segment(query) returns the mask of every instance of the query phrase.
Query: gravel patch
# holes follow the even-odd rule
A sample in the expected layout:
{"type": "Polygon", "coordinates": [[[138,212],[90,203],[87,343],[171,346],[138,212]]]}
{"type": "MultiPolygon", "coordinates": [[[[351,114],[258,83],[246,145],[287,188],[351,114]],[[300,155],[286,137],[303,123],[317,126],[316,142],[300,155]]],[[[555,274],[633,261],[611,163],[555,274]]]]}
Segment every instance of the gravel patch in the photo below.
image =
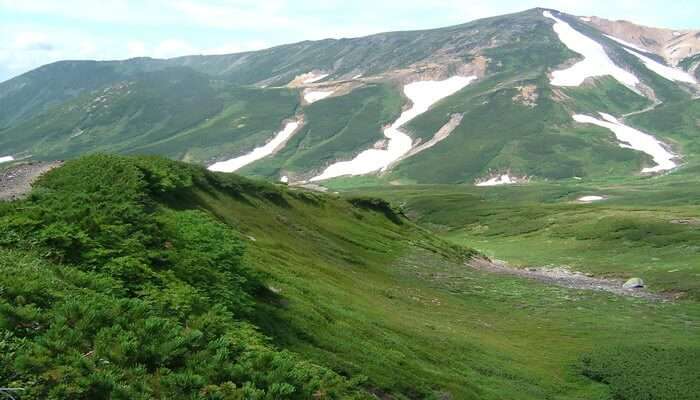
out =
{"type": "Polygon", "coordinates": [[[38,177],[52,169],[62,165],[63,161],[53,161],[51,162],[32,162],[9,167],[0,171],[0,201],[10,201],[23,198],[31,191],[32,184],[38,177]]]}
{"type": "Polygon", "coordinates": [[[648,292],[645,288],[623,289],[624,281],[612,279],[596,277],[562,267],[517,268],[509,266],[505,262],[494,260],[489,260],[485,258],[474,258],[467,264],[471,267],[477,270],[506,275],[516,276],[530,279],[571,289],[601,291],[612,293],[618,295],[639,298],[656,301],[672,300],[674,296],[648,292]]]}

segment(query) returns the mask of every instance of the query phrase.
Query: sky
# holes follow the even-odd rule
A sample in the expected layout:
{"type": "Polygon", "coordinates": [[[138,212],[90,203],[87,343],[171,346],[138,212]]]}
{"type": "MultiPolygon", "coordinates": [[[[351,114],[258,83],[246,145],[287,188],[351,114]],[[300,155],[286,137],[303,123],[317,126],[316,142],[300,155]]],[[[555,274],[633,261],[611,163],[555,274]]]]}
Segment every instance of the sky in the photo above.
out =
{"type": "Polygon", "coordinates": [[[286,43],[327,38],[353,37],[388,31],[434,28],[467,22],[479,18],[520,11],[535,7],[546,7],[578,15],[594,15],[611,19],[624,19],[643,24],[677,29],[700,28],[700,8],[695,0],[556,0],[527,1],[502,0],[244,0],[0,0],[0,82],[48,63],[65,59],[121,59],[143,56],[162,58],[193,54],[221,54],[260,49],[286,43]]]}

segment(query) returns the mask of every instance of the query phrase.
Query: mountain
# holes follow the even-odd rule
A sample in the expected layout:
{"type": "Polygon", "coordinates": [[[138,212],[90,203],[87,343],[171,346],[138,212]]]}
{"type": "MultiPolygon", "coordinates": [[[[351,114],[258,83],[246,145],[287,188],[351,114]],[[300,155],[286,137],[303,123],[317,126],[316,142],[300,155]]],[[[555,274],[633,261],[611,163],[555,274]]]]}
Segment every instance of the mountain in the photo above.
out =
{"type": "Polygon", "coordinates": [[[693,164],[697,132],[653,131],[642,116],[658,108],[697,110],[699,67],[698,32],[664,30],[593,17],[579,17],[544,8],[526,11],[439,29],[385,33],[359,38],[302,42],[259,51],[227,55],[183,57],[165,60],[143,58],[120,61],[66,61],[50,64],[0,84],[0,156],[18,159],[67,159],[91,152],[116,152],[126,154],[154,154],[254,176],[285,180],[291,183],[341,181],[349,175],[366,175],[349,180],[403,183],[458,183],[483,184],[658,173],[693,164]]]}
{"type": "Polygon", "coordinates": [[[540,8],[435,30],[385,33],[361,38],[305,42],[242,54],[114,61],[62,61],[0,83],[0,201],[0,223],[0,397],[28,399],[385,400],[599,400],[696,400],[700,391],[700,111],[696,31],[673,31],[540,8]]]}

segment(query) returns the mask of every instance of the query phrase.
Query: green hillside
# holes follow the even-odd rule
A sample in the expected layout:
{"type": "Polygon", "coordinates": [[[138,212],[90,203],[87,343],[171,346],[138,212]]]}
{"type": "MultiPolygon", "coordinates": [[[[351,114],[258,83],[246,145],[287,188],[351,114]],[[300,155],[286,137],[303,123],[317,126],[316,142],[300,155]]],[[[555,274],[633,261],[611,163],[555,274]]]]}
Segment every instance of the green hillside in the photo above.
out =
{"type": "Polygon", "coordinates": [[[580,290],[569,290],[525,280],[479,273],[463,265],[473,251],[447,243],[413,224],[385,201],[364,197],[338,198],[205,171],[199,167],[158,159],[95,155],[70,162],[40,179],[29,199],[0,205],[1,237],[0,346],[0,379],[5,387],[25,389],[21,398],[116,398],[305,399],[309,398],[466,399],[518,399],[643,398],[624,390],[630,384],[661,399],[691,399],[696,392],[698,308],[694,302],[657,303],[580,290]],[[645,387],[657,364],[649,351],[661,353],[673,378],[645,387]],[[622,375],[615,368],[626,366],[622,375]]]}
{"type": "MultiPolygon", "coordinates": [[[[670,81],[653,72],[620,45],[577,17],[552,11],[578,31],[601,44],[614,63],[639,77],[642,86],[634,91],[607,76],[596,77],[575,88],[551,86],[550,73],[571,64],[580,57],[561,42],[543,8],[473,21],[465,24],[431,30],[385,33],[350,39],[309,41],[239,54],[183,57],[165,60],[142,58],[120,61],[66,61],[48,65],[0,84],[0,149],[18,159],[71,159],[87,153],[155,154],[203,165],[237,157],[267,143],[291,117],[303,121],[301,128],[277,152],[240,170],[245,175],[275,179],[287,175],[293,182],[311,178],[334,162],[349,160],[363,150],[382,145],[384,127],[392,123],[409,104],[402,94],[402,86],[411,81],[475,74],[478,80],[436,105],[403,127],[416,143],[429,141],[454,114],[462,114],[462,121],[441,143],[397,163],[378,180],[405,183],[470,183],[501,172],[542,181],[580,177],[631,176],[650,163],[648,155],[621,147],[609,130],[573,122],[571,114],[607,112],[619,118],[662,104],[660,110],[682,111],[697,93],[699,87],[670,81]],[[305,90],[332,90],[335,95],[307,105],[302,99],[305,90]],[[327,75],[317,83],[302,83],[294,78],[310,72],[327,75]]],[[[696,140],[675,140],[680,132],[656,129],[641,122],[644,114],[638,114],[627,121],[667,140],[688,161],[695,157],[696,140]]],[[[690,57],[680,63],[683,68],[691,68],[696,59],[690,57]]]]}
{"type": "Polygon", "coordinates": [[[278,130],[281,120],[293,115],[298,104],[298,95],[295,91],[283,89],[261,89],[240,87],[221,82],[214,82],[207,77],[189,69],[173,68],[157,72],[145,72],[103,88],[85,93],[74,100],[51,108],[46,112],[14,127],[3,130],[0,136],[0,146],[7,152],[22,155],[29,142],[33,144],[30,155],[37,159],[73,158],[86,153],[105,151],[127,153],[156,153],[179,159],[201,162],[208,161],[225,154],[232,154],[251,149],[278,130]]]}
{"type": "Polygon", "coordinates": [[[505,42],[513,41],[521,31],[529,30],[534,21],[544,26],[541,11],[533,9],[526,12],[476,21],[451,27],[421,31],[393,32],[352,39],[309,41],[280,46],[260,51],[227,55],[191,56],[165,60],[142,58],[119,61],[66,61],[50,64],[0,84],[0,128],[10,126],[44,111],[51,106],[89,91],[127,79],[144,72],[156,72],[175,67],[186,68],[226,82],[242,85],[264,83],[270,86],[285,85],[296,76],[314,70],[325,70],[333,73],[328,79],[349,78],[360,73],[370,76],[420,63],[433,61],[436,53],[442,53],[441,59],[449,65],[457,66],[472,57],[468,53],[481,47],[484,41],[496,39],[505,42]]]}
{"type": "MultiPolygon", "coordinates": [[[[617,175],[632,174],[639,170],[642,155],[618,147],[607,130],[574,124],[568,109],[572,106],[552,100],[552,91],[543,75],[540,79],[514,82],[513,86],[533,85],[539,93],[535,106],[512,100],[519,92],[513,88],[500,88],[497,79],[487,80],[464,90],[415,120],[409,126],[418,136],[433,135],[435,128],[446,122],[448,114],[462,112],[464,116],[463,121],[450,136],[429,150],[409,158],[394,168],[390,177],[418,183],[470,183],[492,171],[502,172],[509,171],[516,176],[536,176],[542,178],[556,179],[613,173],[617,175]]],[[[614,107],[606,107],[594,98],[592,102],[597,103],[599,112],[614,107]]]]}

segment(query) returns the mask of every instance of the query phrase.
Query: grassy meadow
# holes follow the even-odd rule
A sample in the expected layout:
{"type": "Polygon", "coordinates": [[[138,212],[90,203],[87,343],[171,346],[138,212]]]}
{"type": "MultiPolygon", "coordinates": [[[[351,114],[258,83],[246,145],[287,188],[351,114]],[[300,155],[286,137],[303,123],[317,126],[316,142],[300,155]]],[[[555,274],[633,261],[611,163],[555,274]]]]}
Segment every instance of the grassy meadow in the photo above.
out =
{"type": "MultiPolygon", "coordinates": [[[[655,399],[691,399],[698,390],[696,375],[700,308],[695,301],[653,302],[596,292],[570,290],[516,278],[486,274],[464,266],[475,250],[461,245],[457,230],[437,229],[481,212],[474,207],[454,207],[448,222],[428,210],[416,188],[381,194],[405,198],[408,203],[393,205],[366,194],[328,195],[259,182],[162,159],[96,155],[72,161],[43,177],[28,199],[1,205],[0,216],[4,225],[0,261],[3,273],[0,315],[2,366],[0,376],[9,387],[27,387],[25,398],[96,398],[415,399],[646,399],[628,387],[644,388],[645,376],[655,377],[655,353],[669,366],[684,365],[669,382],[655,380],[655,399]],[[402,215],[417,217],[423,228],[402,215]]],[[[433,189],[428,204],[463,202],[465,194],[433,189]]],[[[541,201],[546,191],[521,193],[521,201],[541,201]]],[[[489,247],[476,240],[473,246],[488,253],[489,247]]],[[[481,192],[496,198],[500,188],[481,192]]]]}

